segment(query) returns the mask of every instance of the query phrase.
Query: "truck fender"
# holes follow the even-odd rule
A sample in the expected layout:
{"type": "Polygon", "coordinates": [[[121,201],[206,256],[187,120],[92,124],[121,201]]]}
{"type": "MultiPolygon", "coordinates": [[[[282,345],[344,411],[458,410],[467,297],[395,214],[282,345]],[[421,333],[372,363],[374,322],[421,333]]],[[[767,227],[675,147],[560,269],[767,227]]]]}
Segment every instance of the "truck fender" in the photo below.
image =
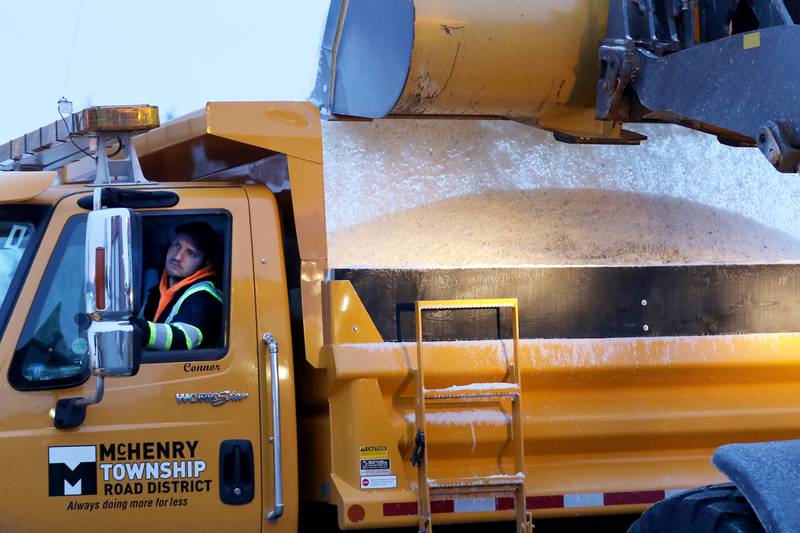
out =
{"type": "Polygon", "coordinates": [[[800,451],[800,440],[725,445],[717,449],[712,460],[713,464],[732,481],[747,499],[767,532],[779,532],[800,531],[800,451]]]}

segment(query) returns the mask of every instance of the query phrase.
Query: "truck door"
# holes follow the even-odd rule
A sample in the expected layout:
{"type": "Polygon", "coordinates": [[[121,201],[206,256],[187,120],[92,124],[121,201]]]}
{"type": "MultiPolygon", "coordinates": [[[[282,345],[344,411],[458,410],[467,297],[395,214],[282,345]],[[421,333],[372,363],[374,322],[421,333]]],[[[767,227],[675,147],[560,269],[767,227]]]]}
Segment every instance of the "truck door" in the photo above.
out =
{"type": "Polygon", "coordinates": [[[223,314],[220,337],[202,349],[146,351],[137,376],[107,379],[104,399],[87,409],[85,422],[73,429],[60,430],[53,427],[57,399],[94,396],[96,381],[87,371],[83,283],[86,212],[76,202],[81,195],[68,196],[55,207],[0,344],[3,373],[0,445],[6,494],[0,507],[0,529],[12,531],[146,530],[260,531],[262,510],[260,413],[259,378],[263,348],[256,328],[249,215],[245,191],[237,187],[176,189],[180,201],[175,208],[142,210],[143,243],[141,295],[160,280],[164,254],[177,224],[198,220],[207,222],[219,236],[220,247],[214,282],[221,293],[223,314]]]}

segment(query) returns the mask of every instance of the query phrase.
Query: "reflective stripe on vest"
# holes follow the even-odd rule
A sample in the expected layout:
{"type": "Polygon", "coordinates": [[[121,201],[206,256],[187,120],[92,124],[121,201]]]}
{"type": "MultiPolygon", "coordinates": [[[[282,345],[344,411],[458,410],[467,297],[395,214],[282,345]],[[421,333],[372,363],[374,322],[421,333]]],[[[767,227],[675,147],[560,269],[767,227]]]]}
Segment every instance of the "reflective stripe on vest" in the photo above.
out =
{"type": "Polygon", "coordinates": [[[217,299],[222,304],[222,300],[221,291],[218,290],[211,281],[202,281],[193,285],[184,292],[175,304],[170,312],[170,313],[165,321],[167,324],[171,323],[174,317],[179,311],[181,306],[186,299],[193,294],[203,291],[207,292],[217,299]]]}
{"type": "Polygon", "coordinates": [[[150,330],[149,339],[145,349],[158,350],[168,350],[171,348],[173,337],[172,329],[170,325],[158,323],[148,322],[150,330]]]}
{"type": "Polygon", "coordinates": [[[203,337],[202,331],[192,324],[179,322],[175,322],[170,325],[178,329],[183,333],[187,347],[190,350],[202,343],[203,337]]]}

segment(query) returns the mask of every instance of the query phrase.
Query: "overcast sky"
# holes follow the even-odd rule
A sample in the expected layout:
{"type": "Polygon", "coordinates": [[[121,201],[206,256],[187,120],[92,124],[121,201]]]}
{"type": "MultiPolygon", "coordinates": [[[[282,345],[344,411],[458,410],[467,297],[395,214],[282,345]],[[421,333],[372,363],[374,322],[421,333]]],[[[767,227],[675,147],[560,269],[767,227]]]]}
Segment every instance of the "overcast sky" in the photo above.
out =
{"type": "Polygon", "coordinates": [[[147,103],[160,106],[162,120],[199,109],[212,100],[305,100],[313,84],[319,44],[329,0],[230,0],[201,3],[187,0],[137,0],[133,2],[106,2],[95,0],[82,0],[29,1],[3,0],[0,48],[3,52],[3,77],[0,83],[0,144],[58,119],[56,102],[62,95],[73,101],[75,110],[91,105],[147,103]],[[74,36],[74,50],[69,61],[74,36]]]}

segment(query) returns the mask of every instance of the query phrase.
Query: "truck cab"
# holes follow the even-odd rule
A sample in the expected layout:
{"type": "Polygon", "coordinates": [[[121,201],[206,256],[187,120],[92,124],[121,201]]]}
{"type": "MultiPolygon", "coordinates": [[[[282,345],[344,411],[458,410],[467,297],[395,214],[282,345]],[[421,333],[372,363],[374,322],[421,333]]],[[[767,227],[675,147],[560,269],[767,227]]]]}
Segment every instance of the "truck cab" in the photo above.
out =
{"type": "MultiPolygon", "coordinates": [[[[292,341],[282,222],[275,194],[262,184],[243,184],[235,180],[105,185],[63,183],[54,172],[4,173],[0,209],[2,295],[0,358],[4,378],[1,449],[9,460],[4,475],[15,484],[1,511],[3,529],[45,531],[58,522],[64,530],[83,530],[87,523],[103,528],[118,528],[122,517],[127,528],[164,530],[207,529],[261,530],[263,523],[279,530],[294,531],[297,526],[297,476],[292,341]],[[95,189],[122,192],[109,202],[130,212],[136,221],[130,247],[134,276],[130,289],[137,315],[148,291],[158,284],[175,226],[190,221],[206,221],[220,238],[216,282],[222,296],[223,313],[220,338],[205,349],[146,351],[137,356],[138,372],[129,378],[109,379],[99,402],[84,407],[84,418],[76,423],[65,422],[64,400],[95,397],[99,383],[90,364],[86,294],[87,222],[95,189]],[[277,373],[272,373],[267,333],[279,348],[277,373]],[[280,417],[281,457],[276,460],[273,412],[280,417]],[[278,391],[281,411],[273,411],[273,379],[278,391]],[[280,521],[266,518],[280,505],[280,521]],[[283,468],[276,481],[275,465],[283,468]]],[[[140,161],[153,166],[159,150],[154,148],[140,161]]]]}

